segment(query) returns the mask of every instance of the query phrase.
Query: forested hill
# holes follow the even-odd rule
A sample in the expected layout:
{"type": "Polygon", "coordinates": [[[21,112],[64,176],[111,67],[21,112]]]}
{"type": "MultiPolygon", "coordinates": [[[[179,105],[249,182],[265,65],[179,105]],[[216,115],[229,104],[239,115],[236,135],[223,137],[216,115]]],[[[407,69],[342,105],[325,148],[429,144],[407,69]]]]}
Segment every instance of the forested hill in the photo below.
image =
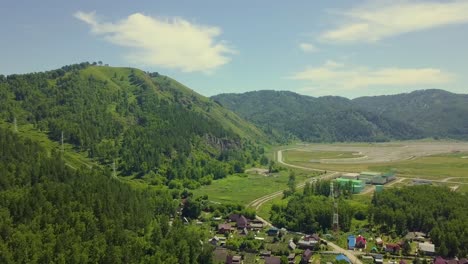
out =
{"type": "Polygon", "coordinates": [[[208,182],[214,178],[220,178],[235,171],[241,171],[245,165],[255,162],[262,154],[262,150],[254,143],[264,137],[261,131],[213,101],[194,92],[168,77],[131,68],[118,68],[81,63],[46,72],[17,75],[0,76],[0,119],[12,124],[16,121],[19,126],[30,124],[53,140],[60,141],[63,132],[65,143],[73,144],[75,148],[101,164],[110,164],[116,159],[119,173],[145,179],[154,184],[171,184],[176,188],[182,186],[193,188],[201,182],[208,182]]]}
{"type": "Polygon", "coordinates": [[[329,96],[316,98],[285,91],[266,91],[249,92],[240,94],[220,94],[211,98],[248,120],[258,125],[266,132],[280,139],[298,138],[307,141],[380,141],[392,139],[408,139],[420,137],[421,133],[418,128],[401,120],[380,115],[360,107],[352,101],[346,98],[329,96]]]}
{"type": "Polygon", "coordinates": [[[56,151],[51,153],[37,143],[1,126],[0,128],[0,263],[168,263],[211,263],[211,249],[208,244],[204,246],[199,242],[206,239],[209,235],[196,226],[184,225],[177,216],[170,226],[170,217],[175,215],[179,204],[168,190],[155,191],[153,187],[138,191],[128,185],[110,177],[110,173],[96,167],[92,170],[75,170],[66,165],[62,158],[62,153],[56,151]]]}
{"type": "Polygon", "coordinates": [[[422,90],[404,94],[368,97],[361,97],[353,100],[353,102],[362,108],[387,118],[397,119],[421,129],[423,137],[446,137],[460,139],[468,139],[468,95],[464,94],[456,94],[441,90],[432,89],[430,90],[422,90]]]}

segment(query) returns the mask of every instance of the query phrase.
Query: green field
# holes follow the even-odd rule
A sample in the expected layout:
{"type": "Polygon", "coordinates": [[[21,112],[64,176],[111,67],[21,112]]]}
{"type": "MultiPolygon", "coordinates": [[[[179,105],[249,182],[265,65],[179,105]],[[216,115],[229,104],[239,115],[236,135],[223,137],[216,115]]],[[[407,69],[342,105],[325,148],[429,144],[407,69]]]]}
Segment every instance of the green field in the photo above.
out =
{"type": "MultiPolygon", "coordinates": [[[[290,172],[285,170],[275,174],[267,176],[252,174],[239,174],[231,175],[225,178],[213,181],[211,185],[203,186],[199,189],[193,190],[195,196],[208,195],[209,200],[217,202],[232,202],[244,204],[247,204],[255,199],[277,191],[287,189],[287,184],[290,172]]],[[[296,183],[298,184],[304,181],[306,178],[316,176],[314,173],[301,172],[296,174],[296,183]]]]}
{"type": "Polygon", "coordinates": [[[363,157],[359,153],[350,151],[317,151],[287,150],[283,151],[283,155],[287,156],[289,161],[296,162],[307,162],[311,160],[326,159],[339,159],[354,158],[363,157]]]}
{"type": "MultiPolygon", "coordinates": [[[[465,153],[441,154],[424,157],[420,157],[412,160],[384,163],[370,163],[336,164],[315,163],[300,161],[296,161],[294,156],[290,157],[288,152],[284,151],[283,154],[284,161],[291,164],[306,167],[327,170],[331,170],[351,172],[372,171],[378,171],[385,172],[391,170],[395,171],[399,176],[411,178],[422,178],[436,180],[451,177],[457,177],[468,178],[468,159],[463,159],[460,157],[468,155],[465,153]]],[[[458,181],[463,179],[457,179],[458,181]]]]}

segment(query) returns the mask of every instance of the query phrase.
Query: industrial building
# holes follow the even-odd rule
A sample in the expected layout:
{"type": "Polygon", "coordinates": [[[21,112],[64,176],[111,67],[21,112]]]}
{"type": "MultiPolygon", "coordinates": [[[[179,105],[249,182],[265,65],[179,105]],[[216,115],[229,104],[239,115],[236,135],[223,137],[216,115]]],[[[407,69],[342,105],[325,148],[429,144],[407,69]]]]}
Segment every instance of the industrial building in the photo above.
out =
{"type": "Polygon", "coordinates": [[[352,191],[354,194],[362,192],[362,191],[365,187],[365,183],[363,181],[359,180],[354,180],[343,178],[339,178],[335,181],[341,186],[345,186],[350,183],[351,183],[352,191]]]}

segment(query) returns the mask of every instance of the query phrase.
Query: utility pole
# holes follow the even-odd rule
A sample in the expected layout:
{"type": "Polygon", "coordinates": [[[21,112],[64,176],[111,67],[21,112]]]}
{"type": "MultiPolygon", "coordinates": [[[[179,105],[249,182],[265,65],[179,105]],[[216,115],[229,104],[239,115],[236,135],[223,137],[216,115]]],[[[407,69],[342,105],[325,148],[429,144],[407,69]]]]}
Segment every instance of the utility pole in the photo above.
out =
{"type": "Polygon", "coordinates": [[[114,159],[112,167],[113,169],[113,177],[116,178],[117,178],[116,163],[114,159]]]}
{"type": "Polygon", "coordinates": [[[335,233],[337,233],[339,229],[339,223],[338,206],[337,202],[335,199],[333,182],[334,181],[330,182],[330,196],[333,202],[333,212],[332,227],[335,233]]]}
{"type": "Polygon", "coordinates": [[[14,132],[18,132],[17,124],[17,120],[15,116],[13,121],[14,125],[14,132]]]}
{"type": "Polygon", "coordinates": [[[61,152],[64,153],[64,133],[62,129],[61,136],[61,152]]]}

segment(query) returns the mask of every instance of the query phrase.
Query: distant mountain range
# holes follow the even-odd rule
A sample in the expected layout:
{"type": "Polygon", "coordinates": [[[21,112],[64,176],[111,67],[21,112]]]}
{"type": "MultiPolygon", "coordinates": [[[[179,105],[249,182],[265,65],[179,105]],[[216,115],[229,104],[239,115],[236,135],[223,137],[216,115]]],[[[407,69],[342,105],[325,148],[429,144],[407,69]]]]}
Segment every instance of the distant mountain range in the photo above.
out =
{"type": "Polygon", "coordinates": [[[265,132],[281,140],[296,138],[307,141],[323,142],[346,141],[376,141],[399,140],[425,138],[430,137],[437,138],[468,139],[468,95],[451,93],[443,90],[430,89],[395,95],[366,97],[362,97],[351,100],[342,97],[328,96],[315,98],[287,91],[274,91],[268,90],[248,92],[241,94],[222,94],[211,97],[217,102],[262,128],[265,132]]]}

